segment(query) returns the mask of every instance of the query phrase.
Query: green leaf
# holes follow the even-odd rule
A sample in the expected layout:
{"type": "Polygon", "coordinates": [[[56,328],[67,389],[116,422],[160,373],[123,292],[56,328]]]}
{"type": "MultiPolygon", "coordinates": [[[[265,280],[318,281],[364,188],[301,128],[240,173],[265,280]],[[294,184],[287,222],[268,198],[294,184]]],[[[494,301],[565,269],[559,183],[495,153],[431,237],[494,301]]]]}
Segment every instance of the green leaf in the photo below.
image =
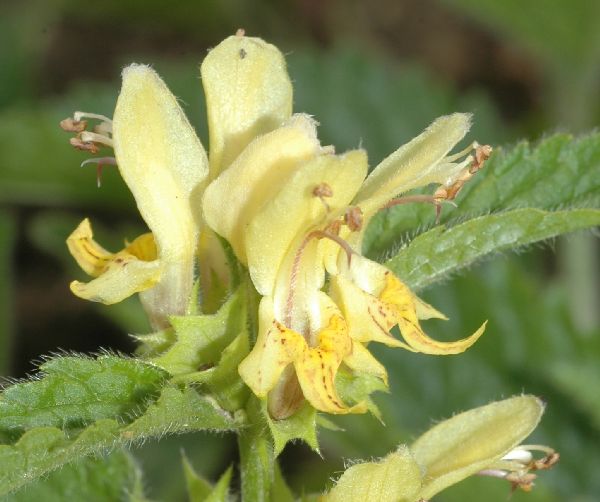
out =
{"type": "Polygon", "coordinates": [[[275,462],[274,469],[274,479],[271,492],[271,502],[294,502],[295,500],[292,492],[288,486],[283,476],[278,462],[275,462]]]}
{"type": "Polygon", "coordinates": [[[186,484],[189,502],[204,502],[212,490],[211,484],[196,472],[185,454],[182,454],[182,462],[186,484]]]}
{"type": "Polygon", "coordinates": [[[186,480],[188,496],[190,502],[226,502],[228,499],[229,489],[233,470],[232,466],[229,467],[213,487],[213,486],[195,471],[188,459],[184,454],[183,459],[184,472],[186,480]]]}
{"type": "Polygon", "coordinates": [[[217,362],[223,351],[245,327],[244,302],[244,291],[240,288],[235,294],[234,293],[215,315],[172,316],[170,320],[176,335],[176,342],[164,353],[151,361],[174,375],[178,375],[195,372],[203,365],[217,362]]]}
{"type": "Polygon", "coordinates": [[[118,437],[119,426],[115,420],[103,419],[90,426],[72,440],[60,429],[53,427],[41,427],[29,430],[23,435],[15,445],[0,445],[0,495],[6,494],[74,460],[95,453],[103,453],[110,448],[118,437]]]}
{"type": "Polygon", "coordinates": [[[201,395],[190,387],[181,388],[166,386],[158,400],[147,408],[144,414],[122,429],[122,436],[126,439],[135,440],[155,436],[159,437],[166,433],[180,433],[201,430],[229,431],[239,429],[243,426],[242,417],[238,415],[234,416],[219,407],[213,398],[201,395]]]}
{"type": "Polygon", "coordinates": [[[291,417],[281,420],[273,420],[268,413],[266,402],[262,402],[262,413],[266,420],[273,439],[275,458],[281,453],[288,442],[300,439],[310,446],[312,450],[319,453],[319,447],[316,429],[316,420],[317,414],[315,409],[307,402],[296,412],[291,417]]]}
{"type": "MultiPolygon", "coordinates": [[[[600,168],[600,132],[577,138],[563,134],[550,137],[533,146],[527,142],[522,142],[510,149],[497,149],[481,171],[465,185],[456,200],[458,207],[454,209],[445,204],[442,210],[442,222],[455,222],[496,211],[529,207],[548,210],[555,210],[561,208],[592,207],[600,204],[600,177],[596,174],[600,168]]],[[[370,224],[365,239],[364,250],[367,255],[375,257],[387,254],[390,250],[404,242],[419,228],[426,228],[434,225],[435,211],[431,206],[422,204],[406,204],[379,213],[370,224]]]]}
{"type": "Polygon", "coordinates": [[[5,389],[0,396],[0,430],[8,431],[23,430],[44,426],[51,426],[68,429],[81,426],[101,418],[125,418],[153,397],[164,383],[167,375],[161,368],[136,360],[123,358],[113,355],[104,355],[95,359],[79,356],[64,356],[51,359],[40,366],[40,377],[34,380],[13,385],[5,389]]]}
{"type": "Polygon", "coordinates": [[[344,402],[351,404],[356,404],[362,402],[366,404],[368,410],[378,419],[382,422],[382,416],[377,406],[370,397],[372,393],[379,391],[388,393],[389,390],[385,383],[380,379],[372,375],[357,373],[352,373],[342,370],[337,373],[335,384],[339,394],[344,402]]]}
{"type": "Polygon", "coordinates": [[[239,334],[223,352],[218,364],[212,368],[199,372],[181,376],[183,380],[189,379],[192,382],[204,384],[222,407],[228,410],[233,411],[243,408],[248,398],[249,390],[246,384],[242,381],[237,369],[240,363],[246,356],[249,352],[249,342],[246,330],[239,334]]]}
{"type": "Polygon", "coordinates": [[[418,236],[406,247],[401,250],[385,264],[413,289],[420,289],[447,276],[489,254],[512,249],[556,236],[565,233],[600,224],[600,209],[577,209],[551,212],[535,209],[519,209],[511,211],[479,217],[449,228],[439,226],[418,236]]]}
{"type": "Polygon", "coordinates": [[[62,502],[66,500],[79,501],[121,500],[124,492],[130,492],[134,489],[138,476],[138,469],[130,455],[122,450],[117,450],[109,455],[84,459],[68,465],[44,478],[31,484],[27,489],[5,497],[1,500],[8,502],[26,502],[34,500],[49,502],[62,502]]]}
{"type": "Polygon", "coordinates": [[[226,502],[228,498],[229,488],[233,471],[231,465],[219,479],[210,494],[205,498],[205,502],[226,502]]]}
{"type": "Polygon", "coordinates": [[[600,203],[600,179],[595,174],[600,166],[600,133],[594,133],[576,138],[570,135],[561,134],[550,137],[533,146],[527,142],[522,142],[510,149],[499,148],[492,156],[481,173],[475,176],[464,188],[457,200],[459,207],[449,215],[453,218],[501,209],[531,207],[552,210],[562,207],[588,207],[600,203]]]}
{"type": "Polygon", "coordinates": [[[212,399],[198,394],[193,388],[185,388],[181,389],[169,386],[164,388],[160,398],[149,406],[145,413],[128,425],[123,426],[113,419],[100,419],[76,435],[67,433],[55,427],[38,427],[25,432],[14,445],[0,445],[0,495],[8,493],[37,478],[75,460],[93,454],[102,453],[119,444],[126,444],[154,437],[161,437],[167,434],[190,432],[200,430],[227,431],[238,429],[243,425],[240,418],[232,416],[224,410],[220,409],[212,399]]]}
{"type": "Polygon", "coordinates": [[[13,289],[13,276],[12,272],[13,264],[13,250],[16,234],[16,230],[13,218],[7,213],[1,210],[0,215],[0,277],[4,278],[0,284],[0,375],[8,375],[11,351],[12,347],[13,313],[12,297],[13,289]]]}

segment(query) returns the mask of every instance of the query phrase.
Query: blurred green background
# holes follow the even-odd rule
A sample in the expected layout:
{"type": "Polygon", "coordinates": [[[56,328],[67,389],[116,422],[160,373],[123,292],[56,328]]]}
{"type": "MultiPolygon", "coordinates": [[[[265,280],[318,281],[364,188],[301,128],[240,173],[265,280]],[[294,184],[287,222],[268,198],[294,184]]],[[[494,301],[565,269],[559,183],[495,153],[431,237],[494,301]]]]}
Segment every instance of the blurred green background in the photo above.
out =
{"type": "MultiPolygon", "coordinates": [[[[101,189],[97,189],[94,168],[78,168],[87,155],[72,150],[57,123],[77,109],[112,116],[122,66],[132,61],[152,64],[179,98],[203,140],[207,138],[203,97],[197,67],[208,49],[240,27],[277,45],[285,53],[295,88],[295,110],[316,115],[323,144],[335,144],[339,151],[360,145],[367,148],[372,166],[441,114],[457,111],[474,112],[475,124],[471,138],[494,145],[509,144],[521,138],[535,140],[555,131],[583,132],[596,126],[600,117],[600,3],[588,0],[386,0],[369,2],[333,0],[240,0],[177,2],[148,0],[85,2],[70,0],[0,1],[0,332],[0,375],[22,377],[36,366],[31,362],[43,354],[61,350],[92,352],[104,347],[129,352],[135,347],[127,335],[148,329],[136,299],[109,308],[74,298],[67,289],[70,279],[83,277],[68,255],[64,239],[84,216],[93,217],[100,242],[117,247],[124,237],[134,238],[143,226],[131,197],[115,170],[106,168],[101,189]]],[[[559,466],[542,477],[532,494],[515,493],[512,501],[592,501],[600,498],[600,322],[600,264],[598,239],[588,232],[478,264],[460,276],[424,291],[422,295],[452,318],[445,326],[430,325],[429,334],[442,338],[441,332],[464,335],[488,317],[488,334],[464,356],[437,358],[384,349],[376,351],[391,373],[391,394],[377,397],[386,425],[371,417],[345,417],[336,421],[348,432],[322,432],[322,459],[301,445],[288,446],[282,457],[282,470],[297,493],[323,490],[347,459],[384,455],[401,442],[409,442],[436,421],[458,411],[524,391],[542,396],[549,405],[542,425],[531,441],[555,446],[563,456],[559,466]]],[[[147,493],[154,500],[183,500],[184,486],[179,453],[183,446],[195,467],[214,480],[236,457],[235,441],[230,437],[194,435],[148,444],[134,452],[144,470],[147,493]]],[[[475,478],[441,494],[439,501],[506,500],[511,487],[497,480],[475,478]]]]}

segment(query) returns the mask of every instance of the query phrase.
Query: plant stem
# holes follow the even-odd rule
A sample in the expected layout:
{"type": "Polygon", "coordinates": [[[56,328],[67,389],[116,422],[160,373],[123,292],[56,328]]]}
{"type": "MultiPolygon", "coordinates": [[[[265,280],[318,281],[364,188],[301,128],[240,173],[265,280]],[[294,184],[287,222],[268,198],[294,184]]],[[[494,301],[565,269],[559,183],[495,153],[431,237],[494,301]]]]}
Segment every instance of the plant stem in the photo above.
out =
{"type": "Polygon", "coordinates": [[[260,414],[260,404],[257,398],[251,397],[247,405],[248,421],[252,424],[249,428],[242,430],[238,437],[240,459],[242,501],[247,502],[261,502],[270,500],[271,490],[274,478],[274,453],[272,441],[268,434],[268,427],[262,423],[262,418],[260,414]]]}

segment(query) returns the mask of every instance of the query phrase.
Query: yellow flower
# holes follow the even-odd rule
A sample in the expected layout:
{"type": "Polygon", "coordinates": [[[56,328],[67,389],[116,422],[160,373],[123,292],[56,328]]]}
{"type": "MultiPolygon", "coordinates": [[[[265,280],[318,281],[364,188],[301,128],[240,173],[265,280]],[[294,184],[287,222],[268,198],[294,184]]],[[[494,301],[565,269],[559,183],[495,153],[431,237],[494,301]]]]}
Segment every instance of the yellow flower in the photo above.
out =
{"type": "Polygon", "coordinates": [[[255,38],[248,38],[240,32],[221,43],[208,54],[200,69],[206,97],[210,138],[210,158],[206,153],[175,98],[154,70],[145,65],[133,64],[123,70],[123,83],[112,120],[99,115],[78,112],[60,124],[65,129],[78,134],[70,142],[77,148],[95,153],[103,146],[114,147],[115,157],[90,159],[100,164],[116,164],[151,232],[113,255],[94,242],[90,223],[85,219],[68,239],[69,249],[82,268],[95,279],[85,283],[74,281],[70,287],[76,295],[89,300],[112,304],[138,292],[155,328],[165,326],[168,315],[185,313],[197,267],[204,273],[203,280],[210,280],[210,267],[217,269],[223,265],[215,262],[215,239],[202,221],[201,198],[207,181],[215,177],[233,161],[254,137],[267,133],[288,119],[291,113],[292,89],[282,55],[275,47],[255,38]],[[100,120],[100,125],[88,132],[86,119],[100,120]]]}
{"type": "Polygon", "coordinates": [[[416,440],[410,447],[403,445],[380,461],[356,464],[347,469],[330,492],[320,499],[324,502],[377,500],[383,502],[415,502],[427,500],[446,488],[476,474],[508,480],[514,488],[518,487],[526,491],[531,490],[536,475],[529,471],[548,469],[558,461],[560,455],[550,448],[536,445],[518,445],[537,428],[545,407],[536,397],[524,395],[489,404],[457,415],[436,425],[416,440]],[[533,451],[543,452],[543,458],[537,460],[532,456],[533,451]]]}
{"type": "Polygon", "coordinates": [[[336,393],[335,378],[342,363],[354,371],[373,374],[387,381],[386,369],[367,351],[366,344],[371,341],[431,354],[457,354],[472,345],[483,332],[484,325],[468,338],[455,342],[443,343],[428,338],[419,325],[419,319],[444,316],[415,296],[403,283],[384,267],[359,256],[362,236],[370,218],[398,195],[414,188],[434,183],[442,187],[455,187],[457,180],[466,178],[476,159],[465,151],[451,157],[447,154],[469,129],[470,117],[464,113],[438,118],[426,131],[386,159],[367,177],[367,159],[364,151],[358,150],[335,156],[331,147],[322,147],[317,140],[316,123],[306,115],[295,115],[282,127],[254,140],[238,158],[207,187],[203,202],[204,215],[209,226],[229,241],[240,260],[247,265],[256,289],[263,297],[260,305],[258,338],[252,351],[239,367],[240,376],[261,399],[269,395],[269,410],[276,419],[288,416],[298,408],[304,396],[316,409],[332,413],[361,412],[367,410],[363,402],[347,407],[336,393]],[[392,337],[390,330],[398,324],[404,342],[392,337]],[[328,282],[328,293],[322,291],[328,282]]]}

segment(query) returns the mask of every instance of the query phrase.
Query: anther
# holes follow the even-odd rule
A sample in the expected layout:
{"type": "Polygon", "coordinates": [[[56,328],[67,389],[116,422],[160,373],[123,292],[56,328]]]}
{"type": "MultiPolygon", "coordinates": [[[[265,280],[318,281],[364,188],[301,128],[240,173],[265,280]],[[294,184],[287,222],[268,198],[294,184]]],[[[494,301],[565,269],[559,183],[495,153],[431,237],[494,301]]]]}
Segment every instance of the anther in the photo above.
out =
{"type": "Polygon", "coordinates": [[[59,124],[64,131],[69,132],[79,133],[85,130],[87,126],[87,121],[83,120],[75,120],[69,117],[70,118],[63,119],[59,124]]]}
{"type": "Polygon", "coordinates": [[[511,483],[513,491],[518,488],[528,492],[532,489],[536,475],[528,471],[544,470],[551,468],[559,459],[559,454],[551,448],[545,446],[535,445],[521,445],[506,454],[496,466],[496,468],[486,469],[478,472],[479,475],[489,476],[504,479],[511,483]],[[546,455],[540,459],[535,459],[531,453],[538,450],[546,455]]]}
{"type": "Polygon", "coordinates": [[[77,149],[82,151],[86,151],[94,154],[98,153],[99,147],[95,143],[91,142],[86,142],[82,141],[79,137],[72,137],[69,141],[72,146],[77,149]]]}
{"type": "Polygon", "coordinates": [[[78,135],[74,138],[70,138],[70,144],[77,149],[90,152],[96,154],[99,150],[99,145],[105,145],[113,148],[112,133],[112,120],[103,115],[78,111],[74,113],[72,118],[66,118],[60,122],[60,127],[67,132],[72,132],[78,135]],[[100,122],[93,127],[92,131],[87,131],[88,121],[83,119],[92,119],[100,122]]]}
{"type": "Polygon", "coordinates": [[[359,206],[354,206],[347,209],[344,215],[344,222],[352,232],[358,231],[362,229],[363,221],[363,215],[362,211],[359,206]]]}
{"type": "Polygon", "coordinates": [[[470,173],[473,174],[482,168],[484,163],[489,159],[493,150],[490,145],[477,145],[473,148],[475,148],[475,156],[473,161],[469,170],[470,173]]]}
{"type": "Polygon", "coordinates": [[[325,197],[333,197],[333,191],[329,184],[322,182],[313,189],[312,193],[314,196],[319,198],[325,207],[327,212],[330,212],[330,207],[326,201],[325,202],[325,197]]]}

